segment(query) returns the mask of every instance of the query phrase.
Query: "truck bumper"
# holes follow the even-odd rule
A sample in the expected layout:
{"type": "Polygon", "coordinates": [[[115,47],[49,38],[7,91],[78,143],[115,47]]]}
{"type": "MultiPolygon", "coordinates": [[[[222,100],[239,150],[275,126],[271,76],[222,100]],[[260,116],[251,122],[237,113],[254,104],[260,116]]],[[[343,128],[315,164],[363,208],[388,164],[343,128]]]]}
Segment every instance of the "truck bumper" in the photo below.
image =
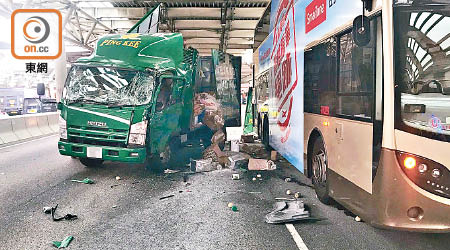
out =
{"type": "Polygon", "coordinates": [[[121,162],[136,163],[143,163],[146,158],[146,147],[136,148],[124,148],[112,147],[100,146],[81,144],[71,143],[60,141],[58,143],[58,149],[61,155],[73,156],[74,157],[87,158],[87,147],[100,147],[102,150],[102,160],[115,161],[121,162]]]}

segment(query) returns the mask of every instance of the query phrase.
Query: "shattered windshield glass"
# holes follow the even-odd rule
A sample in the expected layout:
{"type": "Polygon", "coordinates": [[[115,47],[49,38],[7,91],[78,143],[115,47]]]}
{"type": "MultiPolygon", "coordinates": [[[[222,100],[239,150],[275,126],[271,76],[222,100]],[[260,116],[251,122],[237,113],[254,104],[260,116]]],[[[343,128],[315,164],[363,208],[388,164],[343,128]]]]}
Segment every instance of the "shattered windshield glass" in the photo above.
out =
{"type": "Polygon", "coordinates": [[[414,8],[395,8],[395,23],[396,27],[395,38],[396,82],[398,88],[401,107],[400,109],[402,122],[408,127],[438,135],[450,135],[450,29],[450,13],[448,9],[435,7],[424,10],[423,8],[418,9],[414,8]]]}
{"type": "Polygon", "coordinates": [[[154,76],[147,72],[127,69],[108,67],[99,67],[74,65],[70,70],[64,91],[63,96],[68,103],[81,102],[114,105],[128,105],[133,106],[146,104],[151,101],[155,80],[154,76]]]}

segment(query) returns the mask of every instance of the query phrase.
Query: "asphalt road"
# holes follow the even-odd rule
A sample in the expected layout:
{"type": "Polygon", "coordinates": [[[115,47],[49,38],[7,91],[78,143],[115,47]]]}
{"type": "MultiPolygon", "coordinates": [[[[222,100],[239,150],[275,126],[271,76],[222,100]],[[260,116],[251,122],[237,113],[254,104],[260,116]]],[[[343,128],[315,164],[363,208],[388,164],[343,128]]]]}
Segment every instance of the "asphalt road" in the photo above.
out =
{"type": "Polygon", "coordinates": [[[279,162],[277,171],[260,172],[263,180],[251,181],[257,172],[241,173],[241,180],[231,180],[232,171],[227,169],[192,175],[184,183],[182,173],[157,175],[146,171],[142,165],[128,165],[116,163],[106,163],[101,168],[87,169],[75,159],[58,155],[56,146],[57,136],[53,136],[30,142],[0,149],[0,249],[53,249],[51,241],[60,240],[69,235],[75,236],[68,249],[228,249],[299,249],[285,225],[271,225],[264,222],[264,215],[271,211],[275,197],[283,197],[287,188],[305,195],[304,201],[311,207],[313,215],[327,219],[316,223],[295,223],[295,228],[308,249],[449,249],[450,234],[429,234],[389,231],[374,228],[362,222],[357,222],[337,207],[320,204],[310,187],[293,182],[285,183],[283,177],[290,176],[307,185],[307,180],[287,163],[279,162]],[[42,207],[58,205],[58,214],[73,213],[79,216],[79,220],[53,222],[49,215],[42,213],[42,207]],[[72,179],[83,179],[87,177],[93,179],[96,184],[89,185],[71,182],[72,179]],[[227,206],[228,201],[236,204],[239,210],[233,213],[227,206]],[[161,201],[160,196],[175,195],[161,201]],[[115,176],[120,176],[122,180],[116,180],[115,176]]]}

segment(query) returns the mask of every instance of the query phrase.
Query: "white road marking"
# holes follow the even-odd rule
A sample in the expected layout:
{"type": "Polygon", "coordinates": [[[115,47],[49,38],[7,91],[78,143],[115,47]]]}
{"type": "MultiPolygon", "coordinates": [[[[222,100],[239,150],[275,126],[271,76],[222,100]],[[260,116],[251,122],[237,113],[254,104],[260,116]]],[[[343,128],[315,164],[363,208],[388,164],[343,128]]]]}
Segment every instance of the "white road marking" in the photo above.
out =
{"type": "Polygon", "coordinates": [[[292,236],[299,250],[308,250],[307,246],[305,244],[302,239],[293,225],[294,224],[286,224],[285,223],[286,227],[292,236]]]}
{"type": "Polygon", "coordinates": [[[28,141],[26,141],[19,143],[6,146],[3,146],[3,148],[0,144],[0,150],[2,150],[8,148],[17,146],[29,143],[40,140],[44,139],[58,135],[56,132],[55,134],[53,134],[46,136],[35,139],[28,141]]]}

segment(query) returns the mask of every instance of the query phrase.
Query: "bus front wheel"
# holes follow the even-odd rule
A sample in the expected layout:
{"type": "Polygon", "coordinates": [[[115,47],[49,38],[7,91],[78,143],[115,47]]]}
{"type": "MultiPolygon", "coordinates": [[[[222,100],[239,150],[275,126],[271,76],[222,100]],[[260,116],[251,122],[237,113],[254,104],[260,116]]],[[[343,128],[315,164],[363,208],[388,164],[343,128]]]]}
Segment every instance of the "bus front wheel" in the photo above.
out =
{"type": "Polygon", "coordinates": [[[312,181],[318,198],[322,203],[326,204],[330,204],[329,190],[328,185],[327,178],[328,164],[328,160],[324,144],[322,137],[318,137],[315,141],[313,146],[311,162],[312,162],[312,181]]]}

